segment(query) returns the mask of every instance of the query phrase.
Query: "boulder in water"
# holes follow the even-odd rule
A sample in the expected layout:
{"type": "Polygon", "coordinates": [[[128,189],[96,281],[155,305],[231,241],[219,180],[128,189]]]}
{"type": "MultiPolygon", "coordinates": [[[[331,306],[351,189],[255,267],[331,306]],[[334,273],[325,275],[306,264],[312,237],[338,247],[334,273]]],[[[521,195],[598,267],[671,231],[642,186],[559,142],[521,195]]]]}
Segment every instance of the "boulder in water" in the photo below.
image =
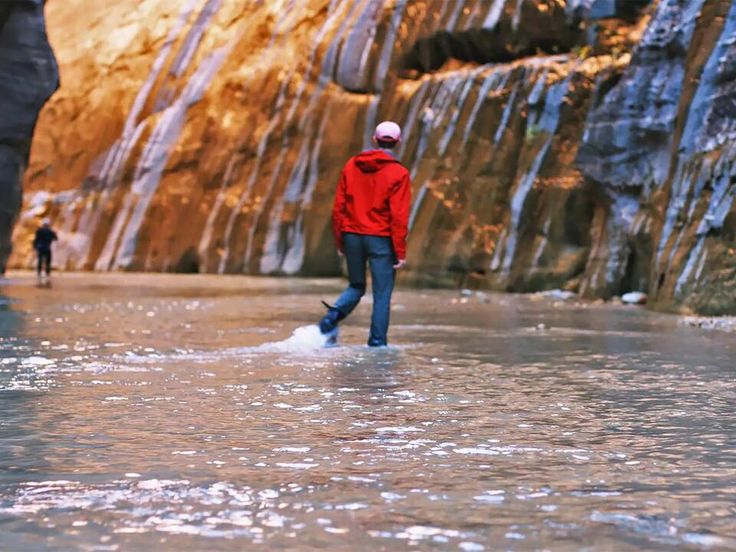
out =
{"type": "Polygon", "coordinates": [[[647,301],[647,295],[642,292],[634,291],[636,292],[632,292],[626,293],[621,296],[621,300],[624,304],[635,305],[644,305],[647,301]]]}

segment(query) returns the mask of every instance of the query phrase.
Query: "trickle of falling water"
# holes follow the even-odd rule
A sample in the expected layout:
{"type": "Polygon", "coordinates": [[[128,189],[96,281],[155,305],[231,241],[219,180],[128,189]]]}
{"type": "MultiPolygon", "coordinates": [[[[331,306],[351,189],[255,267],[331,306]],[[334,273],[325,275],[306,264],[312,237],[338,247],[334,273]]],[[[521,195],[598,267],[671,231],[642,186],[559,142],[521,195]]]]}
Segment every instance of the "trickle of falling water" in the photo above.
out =
{"type": "Polygon", "coordinates": [[[514,86],[510,94],[501,117],[500,121],[493,138],[494,144],[498,144],[503,136],[510,119],[510,116],[514,107],[517,94],[521,85],[518,81],[514,86]]]}
{"type": "MultiPolygon", "coordinates": [[[[431,133],[433,128],[432,123],[433,112],[429,106],[425,106],[422,114],[420,135],[414,157],[414,163],[410,171],[410,178],[414,181],[420,163],[428,146],[431,133]]],[[[416,196],[413,200],[409,218],[409,231],[413,228],[414,222],[427,190],[426,183],[420,187],[416,196]]]]}
{"type": "Polygon", "coordinates": [[[529,169],[519,181],[513,194],[510,205],[511,213],[508,235],[504,249],[504,259],[501,265],[503,276],[508,276],[515,256],[521,220],[526,200],[553,140],[559,122],[561,106],[569,88],[574,70],[567,78],[551,86],[548,90],[543,112],[538,125],[540,129],[548,134],[547,138],[537,154],[529,169]]]}
{"type": "MultiPolygon", "coordinates": [[[[422,128],[413,166],[410,171],[411,179],[415,178],[420,164],[429,146],[431,135],[443,122],[456,93],[465,80],[466,74],[455,74],[440,82],[434,96],[425,108],[422,123],[422,128]]],[[[420,187],[413,202],[409,218],[409,229],[412,228],[428,190],[428,183],[424,182],[420,187]]]]}
{"type": "MultiPolygon", "coordinates": [[[[540,101],[546,87],[549,71],[549,67],[544,67],[542,75],[538,77],[527,98],[527,104],[531,106],[536,106],[540,101]]],[[[533,67],[532,72],[528,79],[532,79],[537,75],[533,67]]],[[[527,79],[526,70],[521,80],[527,79]]]]}
{"type": "Polygon", "coordinates": [[[197,19],[190,29],[176,57],[170,66],[169,73],[177,78],[181,77],[189,66],[194,55],[198,48],[204,33],[211,20],[220,8],[221,0],[208,0],[200,12],[197,19]]]}
{"type": "MultiPolygon", "coordinates": [[[[306,108],[304,110],[299,123],[299,130],[303,133],[305,129],[307,122],[311,120],[311,116],[323,94],[324,90],[331,81],[337,61],[336,53],[337,49],[336,42],[338,44],[344,31],[344,20],[343,25],[337,30],[336,37],[331,42],[330,46],[326,55],[324,56],[317,80],[306,108]]],[[[334,25],[339,19],[346,5],[351,5],[353,9],[356,5],[345,2],[341,2],[338,10],[331,14],[327,21],[318,34],[317,38],[314,42],[315,46],[314,54],[328,32],[333,29],[334,25]]],[[[349,13],[346,18],[350,17],[349,13]]]]}
{"type": "MultiPolygon", "coordinates": [[[[170,31],[155,60],[147,78],[137,95],[124,125],[122,136],[109,151],[100,174],[100,179],[103,184],[104,190],[99,201],[100,206],[95,213],[85,212],[82,217],[90,236],[94,235],[99,224],[102,214],[102,207],[110,198],[110,188],[115,185],[134,147],[137,143],[147,123],[137,121],[163,68],[171,50],[194,10],[198,0],[190,0],[180,14],[175,25],[170,31]]],[[[111,268],[112,259],[119,241],[119,236],[127,219],[131,201],[128,195],[122,212],[126,215],[121,217],[119,212],[100,256],[95,264],[96,270],[107,270],[111,268]]],[[[82,265],[89,262],[90,249],[88,247],[82,265]]],[[[88,207],[93,208],[97,202],[88,201],[88,207]]]]}
{"type": "MultiPolygon", "coordinates": [[[[260,273],[269,273],[279,268],[281,262],[279,252],[281,248],[280,239],[281,218],[284,208],[285,198],[283,194],[273,207],[260,264],[260,273]]],[[[255,237],[258,226],[269,201],[275,193],[277,183],[290,145],[288,137],[284,135],[279,156],[267,190],[259,205],[259,209],[254,216],[249,227],[244,263],[245,268],[249,266],[254,250],[255,237]]],[[[301,83],[296,95],[291,105],[284,123],[284,128],[288,128],[300,104],[306,84],[310,77],[318,49],[329,31],[333,28],[336,20],[340,13],[336,12],[327,19],[318,32],[313,42],[314,46],[309,56],[301,83]]],[[[319,82],[299,125],[303,133],[305,125],[310,125],[314,116],[314,107],[325,86],[319,82]]],[[[307,140],[305,140],[297,165],[293,169],[290,182],[297,178],[296,186],[303,179],[307,160],[307,140]]],[[[343,31],[339,31],[337,40],[341,40],[343,31]]],[[[333,55],[328,63],[334,63],[336,59],[333,55]]],[[[324,71],[324,65],[320,72],[324,71]]]]}
{"type": "Polygon", "coordinates": [[[501,232],[498,237],[491,262],[489,266],[490,270],[495,272],[500,268],[502,259],[505,252],[506,239],[508,234],[507,228],[503,228],[501,232]]]}
{"type": "MultiPolygon", "coordinates": [[[[286,192],[273,208],[271,214],[271,223],[267,232],[263,255],[261,259],[261,272],[270,272],[281,268],[290,272],[299,270],[295,263],[295,259],[299,258],[299,263],[303,262],[303,215],[307,202],[303,201],[296,225],[291,225],[287,230],[285,244],[281,244],[282,233],[280,219],[286,202],[290,202],[290,193],[286,192]],[[302,245],[291,245],[293,240],[298,240],[302,245]],[[280,254],[285,247],[287,254],[280,254]],[[285,266],[288,257],[290,264],[285,266]],[[295,250],[295,254],[288,253],[295,250]]],[[[333,72],[337,62],[336,45],[342,42],[347,31],[350,27],[345,21],[353,19],[353,14],[359,12],[356,17],[360,19],[368,15],[375,17],[377,4],[368,2],[360,4],[353,3],[351,10],[333,41],[323,62],[322,77],[333,72]]],[[[395,38],[403,13],[405,2],[400,2],[393,14],[389,30],[383,46],[378,73],[386,72],[395,38]]],[[[375,95],[370,101],[366,114],[364,142],[366,148],[370,146],[373,129],[376,123],[380,97],[375,95]]],[[[299,125],[302,132],[313,115],[313,109],[326,84],[325,79],[321,77],[299,125]]],[[[302,151],[296,170],[292,174],[287,190],[300,188],[304,177],[303,169],[307,166],[300,159],[306,159],[306,152],[302,151]]],[[[314,171],[314,176],[309,178],[312,183],[307,185],[311,190],[303,195],[311,200],[311,194],[317,180],[317,159],[315,154],[309,171],[314,171]]],[[[250,230],[246,258],[247,265],[252,254],[253,243],[258,215],[250,230]]],[[[333,20],[328,20],[314,42],[318,47],[326,31],[333,26],[333,20]]],[[[360,66],[363,71],[366,67],[369,49],[365,47],[360,66]]],[[[368,38],[369,46],[374,36],[368,38]]],[[[317,142],[321,143],[321,135],[317,142]]],[[[298,100],[292,105],[297,106],[298,100]]],[[[301,81],[306,82],[306,78],[301,81]]]]}
{"type": "MultiPolygon", "coordinates": [[[[103,215],[103,211],[99,206],[106,204],[112,194],[111,187],[103,187],[101,193],[99,189],[85,190],[76,190],[75,192],[82,200],[84,205],[77,219],[77,227],[84,230],[87,238],[84,246],[80,244],[76,265],[66,265],[70,268],[85,268],[90,261],[92,237],[96,233],[100,221],[103,215]]],[[[133,137],[126,139],[121,138],[105,155],[104,159],[97,159],[103,163],[102,171],[104,171],[109,160],[123,157],[127,160],[129,152],[137,141],[146,125],[143,121],[136,129],[133,137]]],[[[118,168],[113,163],[113,167],[108,174],[118,174],[118,168]]],[[[105,183],[101,177],[96,180],[105,183]]],[[[97,175],[105,174],[104,172],[98,172],[97,175]]],[[[94,174],[94,168],[89,174],[94,174]]],[[[105,178],[108,182],[113,179],[105,178]]]]}
{"type": "Polygon", "coordinates": [[[337,63],[339,50],[345,35],[350,28],[350,22],[354,19],[356,10],[359,5],[358,1],[354,0],[349,1],[345,0],[341,0],[340,4],[340,8],[346,5],[349,5],[349,10],[342,19],[341,24],[330,45],[324,57],[322,65],[321,78],[327,81],[331,80],[334,74],[337,63]]]}
{"type": "MultiPolygon", "coordinates": [[[[293,70],[286,79],[282,79],[274,108],[267,127],[257,146],[255,165],[250,174],[244,190],[235,206],[228,217],[223,238],[223,252],[220,258],[217,271],[220,275],[224,273],[230,256],[230,245],[235,223],[243,208],[250,199],[252,189],[258,177],[263,158],[271,135],[279,123],[288,85],[293,75],[293,70]]],[[[262,54],[263,58],[271,56],[273,46],[278,37],[282,36],[289,12],[281,11],[281,15],[276,22],[269,43],[269,47],[264,50],[262,54]]]]}
{"type": "Polygon", "coordinates": [[[133,149],[137,144],[141,136],[148,125],[148,121],[144,120],[134,127],[131,133],[124,132],[120,139],[112,146],[106,155],[104,164],[99,176],[99,180],[104,188],[108,189],[115,186],[119,182],[121,174],[128,160],[133,149]]]}
{"type": "Polygon", "coordinates": [[[454,5],[454,9],[446,25],[445,30],[449,32],[454,31],[458,21],[462,13],[465,6],[467,0],[455,0],[454,5]]]}
{"type": "MultiPolygon", "coordinates": [[[[202,62],[184,89],[181,96],[165,111],[159,120],[145,149],[135,174],[130,194],[137,199],[120,241],[120,248],[113,264],[113,268],[125,268],[132,262],[137,244],[138,234],[151,201],[158,187],[160,179],[173,146],[180,135],[184,122],[186,113],[189,107],[200,100],[212,79],[224,61],[232,45],[217,50],[202,62]]],[[[123,210],[119,215],[128,219],[128,213],[123,210]]]]}
{"type": "Polygon", "coordinates": [[[369,149],[373,147],[372,139],[376,124],[377,124],[377,119],[379,104],[381,99],[379,95],[373,95],[370,100],[366,112],[366,118],[363,142],[363,149],[369,149]]]}
{"type": "Polygon", "coordinates": [[[262,216],[264,213],[268,202],[272,197],[276,188],[276,185],[283,169],[284,161],[288,151],[288,141],[285,135],[281,143],[280,152],[275,166],[272,173],[266,192],[261,198],[258,205],[258,209],[252,218],[248,233],[245,254],[243,260],[243,265],[246,270],[246,272],[252,257],[256,232],[262,216]]]}
{"type": "Polygon", "coordinates": [[[80,210],[84,205],[84,198],[78,195],[75,190],[68,194],[69,198],[64,198],[57,196],[56,201],[61,201],[64,206],[59,216],[59,223],[57,224],[59,239],[59,246],[55,255],[56,261],[61,267],[70,267],[73,260],[78,261],[83,252],[88,248],[91,236],[74,231],[76,221],[80,210]]]}
{"type": "Polygon", "coordinates": [[[425,78],[419,87],[414,93],[405,119],[402,125],[402,140],[399,145],[398,156],[402,157],[415,127],[420,108],[424,105],[427,93],[431,86],[431,79],[425,78]]]}
{"type": "MultiPolygon", "coordinates": [[[[695,247],[691,250],[684,268],[675,284],[675,297],[682,298],[683,288],[689,282],[694,269],[696,273],[696,281],[704,266],[707,253],[705,246],[705,237],[710,229],[721,227],[736,198],[736,187],[731,182],[728,170],[723,167],[724,159],[732,160],[734,156],[733,147],[728,148],[723,152],[713,172],[721,176],[712,176],[708,159],[696,162],[701,165],[695,185],[691,195],[693,174],[683,175],[686,166],[693,163],[692,156],[699,151],[717,147],[718,139],[703,134],[704,122],[713,106],[712,99],[717,83],[719,69],[727,51],[733,45],[733,37],[736,32],[736,4],[732,4],[721,34],[702,71],[699,83],[689,108],[681,140],[675,176],[657,252],[657,265],[659,261],[682,210],[688,205],[687,221],[683,226],[670,252],[668,269],[685,233],[691,222],[706,182],[710,180],[714,185],[706,213],[701,220],[696,232],[699,237],[695,247]]],[[[693,1],[685,7],[693,14],[699,13],[702,2],[693,1]]]]}
{"type": "MultiPolygon", "coordinates": [[[[301,103],[301,100],[311,75],[319,48],[330,30],[334,27],[335,22],[340,15],[342,11],[336,11],[326,19],[325,23],[321,26],[312,42],[313,46],[308,57],[303,74],[296,91],[294,100],[292,102],[285,121],[287,126],[292,120],[297,110],[301,103]]],[[[299,125],[302,130],[306,119],[311,116],[311,112],[325,87],[318,85],[308,104],[308,108],[303,115],[299,125]]],[[[297,70],[294,67],[292,74],[297,70]]],[[[324,72],[322,67],[320,73],[324,72]]]]}
{"type": "Polygon", "coordinates": [[[398,0],[395,5],[381,51],[375,76],[373,85],[375,90],[380,92],[383,88],[390,63],[398,30],[401,24],[406,6],[408,0],[398,0]]]}
{"type": "Polygon", "coordinates": [[[277,5],[271,0],[273,12],[280,14],[272,33],[268,45],[265,49],[265,52],[271,52],[276,42],[281,35],[282,31],[289,16],[293,11],[296,1],[297,0],[289,0],[289,3],[287,7],[277,5]]]}
{"type": "Polygon", "coordinates": [[[482,26],[485,29],[492,30],[495,28],[499,21],[506,3],[506,0],[493,0],[490,6],[487,14],[482,26]]]}
{"type": "Polygon", "coordinates": [[[280,267],[281,261],[281,240],[282,216],[286,203],[294,203],[298,200],[305,177],[309,160],[309,140],[304,140],[296,163],[293,168],[287,185],[280,201],[277,202],[271,212],[260,261],[260,272],[264,274],[272,273],[280,267]]]}
{"type": "Polygon", "coordinates": [[[84,195],[85,204],[77,224],[77,227],[84,230],[88,237],[88,243],[84,251],[80,251],[79,261],[74,268],[81,269],[86,268],[91,261],[91,249],[92,237],[98,226],[103,213],[102,207],[109,199],[111,191],[107,188],[101,192],[94,190],[84,195]]]}
{"type": "MultiPolygon", "coordinates": [[[[720,229],[723,225],[726,217],[733,207],[736,196],[736,184],[731,182],[730,164],[736,155],[735,147],[731,146],[723,151],[715,167],[711,169],[710,160],[706,159],[695,162],[695,167],[688,169],[685,175],[676,174],[672,193],[666,214],[657,253],[657,262],[659,266],[666,245],[682,211],[689,205],[686,221],[680,221],[681,229],[670,251],[666,267],[661,267],[660,271],[668,271],[685,235],[691,227],[695,211],[707,182],[713,187],[706,211],[699,223],[695,233],[702,242],[712,229],[720,229]],[[693,188],[693,172],[697,172],[697,177],[693,188]]],[[[701,271],[705,260],[698,257],[707,254],[707,250],[699,251],[697,244],[689,255],[686,265],[676,283],[675,294],[680,297],[683,286],[687,284],[695,267],[699,266],[701,271]]],[[[683,162],[678,164],[678,171],[682,170],[683,162]]]]}
{"type": "Polygon", "coordinates": [[[418,165],[418,161],[422,158],[429,144],[430,131],[437,127],[442,116],[442,108],[447,105],[447,101],[451,96],[451,92],[459,81],[456,74],[445,79],[433,81],[433,92],[425,103],[422,110],[421,117],[422,132],[417,147],[415,154],[415,163],[412,172],[412,177],[418,165]]]}
{"type": "Polygon", "coordinates": [[[463,31],[468,31],[472,29],[475,22],[478,17],[479,17],[484,3],[476,2],[472,10],[467,18],[463,27],[463,31]]]}
{"type": "Polygon", "coordinates": [[[708,158],[704,158],[702,162],[697,180],[690,203],[690,205],[687,216],[688,218],[688,223],[692,222],[698,202],[706,185],[710,180],[712,176],[712,166],[711,162],[708,158]]]}
{"type": "Polygon", "coordinates": [[[549,231],[551,226],[552,221],[552,217],[550,214],[546,219],[542,229],[542,236],[539,244],[533,256],[531,267],[535,268],[539,266],[539,262],[548,242],[549,231]]]}
{"type": "Polygon", "coordinates": [[[521,22],[522,12],[523,0],[516,0],[516,4],[514,14],[512,20],[512,27],[515,33],[518,31],[521,22]]]}
{"type": "Polygon", "coordinates": [[[102,251],[98,257],[95,266],[95,270],[102,271],[110,270],[112,266],[113,257],[119,245],[119,240],[133,203],[133,193],[126,194],[124,203],[122,207],[118,212],[115,218],[102,251]]]}
{"type": "Polygon", "coordinates": [[[330,107],[326,111],[310,156],[309,173],[307,184],[302,194],[301,207],[297,221],[293,228],[294,232],[288,249],[284,256],[281,269],[285,274],[294,274],[300,270],[302,266],[305,254],[304,216],[311,204],[314,191],[319,179],[319,155],[321,151],[323,136],[331,114],[330,107]]]}
{"type": "MultiPolygon", "coordinates": [[[[362,54],[360,59],[356,76],[356,81],[362,83],[366,81],[365,74],[367,69],[370,56],[375,39],[377,26],[374,22],[368,29],[368,37],[362,45],[362,54]]],[[[374,19],[376,15],[376,8],[379,4],[373,5],[369,4],[366,8],[366,12],[371,12],[370,19],[374,19]]],[[[348,52],[351,46],[350,40],[347,40],[343,52],[348,52]]],[[[362,14],[359,19],[363,18],[364,14],[362,14]]],[[[356,34],[355,33],[351,33],[351,37],[356,34]]]]}
{"type": "Polygon", "coordinates": [[[703,253],[705,242],[705,236],[700,235],[696,244],[689,254],[686,264],[675,285],[675,290],[674,294],[676,298],[682,298],[682,288],[687,284],[699,258],[703,253]]]}
{"type": "Polygon", "coordinates": [[[198,0],[190,0],[182,10],[175,24],[169,32],[153,64],[146,80],[136,96],[124,125],[121,137],[111,148],[108,152],[100,174],[100,179],[105,187],[116,184],[121,170],[129,158],[130,153],[137,142],[145,126],[145,122],[137,123],[141,113],[173,47],[194,10],[198,0]]]}
{"type": "Polygon", "coordinates": [[[702,272],[705,266],[706,261],[708,257],[708,251],[709,250],[705,249],[700,257],[700,260],[698,264],[694,278],[695,282],[700,282],[702,272]]]}
{"type": "Polygon", "coordinates": [[[441,2],[439,9],[436,16],[436,21],[439,21],[438,22],[443,20],[445,16],[449,6],[452,3],[448,2],[441,2]]]}
{"type": "Polygon", "coordinates": [[[736,184],[733,180],[729,170],[725,168],[718,178],[712,183],[713,189],[707,210],[700,223],[697,229],[698,235],[706,235],[711,229],[722,229],[726,217],[732,209],[736,192],[736,184]]]}
{"type": "MultiPolygon", "coordinates": [[[[703,147],[703,142],[710,141],[710,137],[701,136],[702,130],[706,127],[702,124],[707,118],[708,113],[712,106],[712,97],[717,83],[718,69],[727,50],[733,43],[733,38],[736,34],[736,3],[732,3],[722,31],[718,41],[712,51],[702,71],[697,89],[690,104],[686,121],[679,146],[680,151],[685,154],[691,154],[703,147]]],[[[700,12],[702,1],[692,2],[687,6],[692,17],[689,21],[694,20],[700,12]]]]}
{"type": "Polygon", "coordinates": [[[622,194],[616,196],[610,208],[607,224],[609,239],[608,247],[609,253],[605,267],[606,271],[604,277],[606,283],[612,285],[616,283],[622,264],[628,256],[628,244],[626,237],[636,220],[640,210],[639,198],[622,194]]]}
{"type": "Polygon", "coordinates": [[[445,128],[445,131],[439,141],[437,150],[440,156],[444,156],[450,141],[455,134],[458,121],[465,107],[466,101],[472,88],[476,83],[475,81],[479,73],[483,71],[483,66],[472,71],[468,75],[454,106],[450,119],[445,128]]]}
{"type": "Polygon", "coordinates": [[[504,276],[508,275],[515,256],[519,231],[521,223],[521,217],[528,193],[530,192],[533,184],[554,138],[554,135],[550,135],[547,139],[535,158],[527,173],[521,178],[512,197],[510,206],[511,210],[511,216],[507,241],[505,245],[504,258],[502,265],[502,271],[504,276]]]}
{"type": "Polygon", "coordinates": [[[596,76],[591,99],[589,106],[594,106],[587,110],[586,120],[582,137],[579,143],[583,144],[587,142],[589,138],[592,125],[593,118],[595,111],[594,107],[598,105],[600,95],[601,85],[607,77],[607,72],[603,72],[596,76]]]}
{"type": "Polygon", "coordinates": [[[202,263],[202,268],[206,268],[206,261],[214,229],[214,225],[227,195],[227,189],[230,185],[235,163],[238,158],[238,154],[231,156],[223,176],[221,186],[216,197],[214,204],[210,210],[203,233],[201,237],[198,249],[199,258],[204,261],[202,263]]]}
{"type": "Polygon", "coordinates": [[[481,86],[475,103],[472,109],[463,132],[462,146],[466,144],[472,130],[473,126],[477,121],[477,116],[483,104],[488,99],[487,97],[490,92],[499,88],[503,88],[510,74],[507,70],[502,80],[499,79],[499,72],[493,69],[485,78],[481,86]]]}
{"type": "Polygon", "coordinates": [[[664,222],[660,237],[656,255],[656,262],[658,266],[661,261],[661,257],[665,250],[676,224],[680,211],[684,205],[686,197],[690,190],[692,183],[692,174],[683,175],[683,170],[684,164],[678,162],[677,171],[673,180],[673,186],[671,198],[665,213],[664,222]]]}
{"type": "Polygon", "coordinates": [[[250,174],[244,190],[234,208],[233,208],[227,221],[223,238],[224,246],[224,250],[218,266],[218,274],[224,274],[230,254],[230,246],[232,234],[237,219],[246,203],[250,200],[251,192],[254,185],[259,174],[262,161],[271,134],[277,125],[279,121],[278,115],[284,102],[285,91],[287,87],[288,79],[284,79],[279,92],[273,114],[266,129],[257,146],[255,164],[250,174]]]}

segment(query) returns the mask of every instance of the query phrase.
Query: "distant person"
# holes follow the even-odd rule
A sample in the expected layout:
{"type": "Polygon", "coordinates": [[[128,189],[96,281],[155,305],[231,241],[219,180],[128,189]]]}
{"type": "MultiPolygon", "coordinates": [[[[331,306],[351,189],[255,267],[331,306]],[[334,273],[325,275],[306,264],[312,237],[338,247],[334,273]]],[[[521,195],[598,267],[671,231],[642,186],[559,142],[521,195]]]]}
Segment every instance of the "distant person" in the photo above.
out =
{"type": "Polygon", "coordinates": [[[33,246],[37,253],[37,275],[40,284],[48,283],[51,271],[52,255],[52,243],[58,239],[57,234],[51,229],[49,219],[45,218],[42,222],[42,226],[36,230],[33,246]]]}
{"type": "Polygon", "coordinates": [[[368,345],[374,347],[387,345],[391,298],[394,286],[395,272],[405,264],[411,190],[409,173],[392,152],[401,141],[401,130],[398,124],[386,120],[376,127],[372,141],[377,148],[365,151],[351,158],[343,168],[337,188],[332,213],[332,227],[338,251],[346,257],[350,285],[340,296],[332,307],[325,302],[329,312],[318,322],[321,333],[326,336],[328,344],[336,344],[338,323],[349,315],[359,303],[366,290],[366,262],[370,266],[372,282],[373,306],[368,345]]]}

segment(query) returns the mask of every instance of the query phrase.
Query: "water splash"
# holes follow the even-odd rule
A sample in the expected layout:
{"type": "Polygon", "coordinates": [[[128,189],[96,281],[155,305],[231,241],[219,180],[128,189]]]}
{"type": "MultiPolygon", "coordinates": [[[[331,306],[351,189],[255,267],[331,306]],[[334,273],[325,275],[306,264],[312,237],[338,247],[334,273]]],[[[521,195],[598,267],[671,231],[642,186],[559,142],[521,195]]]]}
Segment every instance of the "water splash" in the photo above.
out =
{"type": "Polygon", "coordinates": [[[322,333],[317,325],[309,325],[296,328],[290,337],[282,341],[266,343],[249,350],[252,352],[304,353],[317,351],[327,346],[327,337],[322,333]]]}

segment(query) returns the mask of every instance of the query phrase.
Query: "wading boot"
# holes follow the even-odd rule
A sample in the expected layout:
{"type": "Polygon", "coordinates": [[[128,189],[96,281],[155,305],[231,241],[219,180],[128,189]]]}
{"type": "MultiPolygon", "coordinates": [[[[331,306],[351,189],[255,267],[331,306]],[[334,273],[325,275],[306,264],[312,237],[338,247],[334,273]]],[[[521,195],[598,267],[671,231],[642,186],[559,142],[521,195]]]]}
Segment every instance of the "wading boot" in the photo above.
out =
{"type": "Polygon", "coordinates": [[[322,301],[328,310],[324,317],[320,320],[318,325],[321,333],[326,337],[325,346],[337,346],[338,328],[338,323],[346,317],[340,310],[322,301]]]}

